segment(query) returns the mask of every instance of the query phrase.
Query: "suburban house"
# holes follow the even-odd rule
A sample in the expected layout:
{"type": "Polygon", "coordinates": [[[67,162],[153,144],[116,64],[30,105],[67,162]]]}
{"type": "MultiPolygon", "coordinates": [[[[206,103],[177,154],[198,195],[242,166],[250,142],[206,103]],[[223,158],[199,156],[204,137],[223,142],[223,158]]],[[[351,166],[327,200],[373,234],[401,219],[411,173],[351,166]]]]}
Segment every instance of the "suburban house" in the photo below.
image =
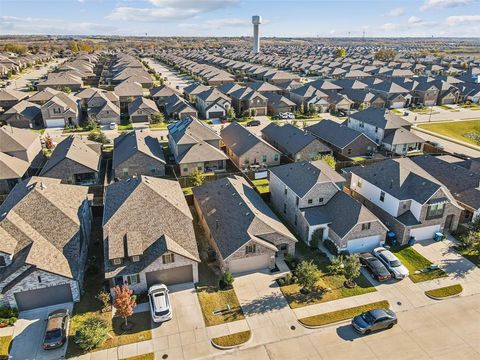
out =
{"type": "Polygon", "coordinates": [[[218,118],[222,117],[226,117],[228,111],[231,106],[231,102],[230,98],[225,95],[215,88],[211,88],[207,90],[200,93],[196,96],[196,105],[199,112],[202,117],[206,119],[218,118]]]}
{"type": "Polygon", "coordinates": [[[193,188],[194,204],[210,245],[215,251],[222,269],[227,270],[235,274],[250,271],[274,269],[276,255],[294,254],[296,239],[262,199],[243,177],[234,176],[221,179],[193,188]]]}
{"type": "Polygon", "coordinates": [[[1,120],[7,124],[14,127],[23,128],[38,128],[43,126],[43,121],[42,117],[41,108],[39,105],[32,103],[27,100],[23,100],[18,103],[6,111],[1,115],[1,120]]]}
{"type": "Polygon", "coordinates": [[[348,127],[365,134],[371,139],[375,141],[377,145],[381,145],[387,150],[399,155],[405,155],[409,153],[422,151],[425,140],[410,132],[411,124],[399,116],[386,109],[369,108],[351,115],[346,122],[348,127]]]}
{"type": "Polygon", "coordinates": [[[193,225],[193,218],[178,181],[140,176],[134,177],[111,184],[106,190],[103,219],[104,263],[105,277],[110,283],[110,288],[120,285],[127,285],[137,294],[146,292],[150,286],[162,283],[168,285],[191,282],[198,282],[198,263],[200,262],[193,225]]]}
{"type": "Polygon", "coordinates": [[[0,106],[4,111],[9,109],[21,101],[27,98],[28,98],[28,93],[12,89],[2,89],[4,90],[0,90],[0,106]]]}
{"type": "Polygon", "coordinates": [[[78,125],[79,117],[79,110],[77,100],[78,100],[75,96],[66,94],[62,92],[60,92],[42,105],[41,110],[44,127],[50,128],[51,127],[71,127],[78,125]]]}
{"type": "Polygon", "coordinates": [[[55,96],[59,94],[61,92],[58,90],[53,89],[48,87],[44,89],[37,92],[33,95],[28,98],[28,101],[39,105],[43,105],[55,96]]]}
{"type": "Polygon", "coordinates": [[[206,124],[193,117],[188,117],[168,127],[168,133],[169,146],[173,154],[175,161],[179,166],[179,172],[182,177],[190,174],[195,170],[203,172],[220,171],[225,171],[226,165],[227,155],[220,150],[220,145],[221,137],[218,135],[206,124]]]}
{"type": "Polygon", "coordinates": [[[450,192],[460,206],[464,209],[459,222],[464,223],[475,221],[480,215],[480,172],[464,167],[457,163],[452,163],[444,160],[439,157],[435,157],[428,155],[418,156],[410,158],[413,162],[443,184],[450,192]]]}
{"type": "MultiPolygon", "coordinates": [[[[120,122],[120,112],[118,96],[116,99],[116,102],[111,101],[107,93],[100,91],[95,91],[88,99],[86,103],[87,112],[87,116],[102,125],[107,125],[113,122],[119,124],[120,122]]],[[[112,95],[116,96],[113,92],[112,95]]]]}
{"type": "Polygon", "coordinates": [[[245,169],[262,167],[263,168],[280,164],[280,152],[271,145],[251,132],[246,128],[235,121],[223,129],[222,129],[220,134],[224,145],[225,145],[227,154],[237,167],[243,170],[245,169]]]}
{"type": "Polygon", "coordinates": [[[41,176],[61,179],[63,183],[81,185],[92,185],[97,183],[98,179],[98,174],[100,170],[101,154],[101,144],[99,143],[73,136],[69,136],[60,142],[55,148],[51,156],[40,173],[41,176]]]}
{"type": "Polygon", "coordinates": [[[151,89],[150,90],[150,94],[152,98],[156,103],[158,107],[162,110],[164,110],[164,106],[166,101],[166,99],[175,94],[179,96],[181,96],[181,94],[175,90],[166,85],[160,85],[162,86],[155,87],[151,89]]]}
{"type": "Polygon", "coordinates": [[[9,126],[2,126],[0,129],[0,195],[8,194],[18,182],[32,174],[37,170],[43,160],[42,147],[39,135],[27,130],[16,128],[9,126]]]}
{"type": "Polygon", "coordinates": [[[306,128],[305,130],[312,134],[330,147],[335,153],[348,157],[362,156],[371,154],[377,149],[377,144],[366,135],[361,132],[355,130],[327,119],[306,128]]]}
{"type": "Polygon", "coordinates": [[[48,74],[46,80],[40,82],[36,85],[38,90],[43,90],[49,88],[60,90],[68,88],[72,91],[77,91],[81,89],[84,85],[82,78],[76,74],[72,72],[68,71],[62,71],[60,72],[53,72],[48,74]]]}
{"type": "Polygon", "coordinates": [[[150,122],[153,114],[159,113],[156,103],[152,100],[142,97],[138,97],[132,102],[128,106],[128,113],[130,117],[131,122],[135,123],[142,122],[150,122]]]}
{"type": "Polygon", "coordinates": [[[387,229],[377,217],[359,202],[342,191],[345,178],[338,174],[323,161],[302,161],[269,169],[271,201],[275,210],[294,228],[303,241],[309,244],[313,235],[317,236],[320,244],[327,239],[333,242],[339,250],[345,250],[351,253],[370,251],[383,244],[387,229]]]}
{"type": "Polygon", "coordinates": [[[241,88],[229,94],[232,100],[232,106],[234,107],[235,111],[238,116],[242,116],[246,115],[248,116],[253,115],[253,111],[258,116],[262,116],[267,115],[267,104],[268,100],[265,96],[249,88],[245,87],[246,88],[241,88]]]}
{"type": "Polygon", "coordinates": [[[351,173],[349,187],[353,196],[361,201],[392,231],[394,231],[400,244],[405,244],[411,239],[418,241],[432,239],[435,233],[441,231],[455,231],[459,222],[462,210],[448,189],[439,181],[429,174],[412,160],[408,158],[400,158],[387,160],[366,166],[344,169],[346,173],[351,173]]]}
{"type": "Polygon", "coordinates": [[[160,177],[165,175],[165,165],[166,163],[162,147],[160,145],[157,138],[153,136],[151,131],[137,130],[121,134],[114,140],[114,144],[112,166],[113,176],[117,179],[125,179],[133,175],[137,176],[144,175],[160,177]]]}
{"type": "Polygon", "coordinates": [[[201,84],[195,83],[188,86],[183,89],[183,95],[185,99],[191,103],[196,103],[196,97],[201,93],[210,89],[211,89],[211,87],[201,84]]]}
{"type": "Polygon", "coordinates": [[[298,106],[296,107],[300,109],[302,108],[309,111],[313,110],[317,112],[326,112],[329,107],[328,98],[328,94],[309,84],[305,84],[292,90],[289,94],[289,98],[298,106]]]}
{"type": "Polygon", "coordinates": [[[2,240],[0,244],[0,292],[0,306],[13,307],[21,311],[80,300],[82,286],[90,236],[91,220],[90,202],[88,196],[88,188],[79,186],[61,184],[59,179],[33,177],[17,184],[0,207],[0,232],[2,240]]]}
{"type": "Polygon", "coordinates": [[[275,115],[280,113],[289,112],[294,112],[296,108],[296,104],[292,101],[286,97],[277,93],[266,92],[262,94],[267,98],[267,110],[269,114],[273,114],[275,115]]]}
{"type": "Polygon", "coordinates": [[[119,98],[120,104],[120,108],[122,112],[128,112],[128,105],[135,99],[143,96],[143,88],[141,84],[137,82],[129,81],[125,81],[114,87],[114,92],[119,98]]]}
{"type": "Polygon", "coordinates": [[[167,117],[178,120],[182,120],[191,117],[197,117],[197,110],[193,107],[184,99],[176,94],[174,94],[169,97],[165,99],[164,106],[164,110],[167,117]]]}
{"type": "Polygon", "coordinates": [[[307,160],[313,160],[320,155],[332,154],[332,150],[313,135],[290,124],[287,124],[280,126],[272,122],[261,131],[263,139],[281,151],[285,155],[294,161],[307,160]]]}

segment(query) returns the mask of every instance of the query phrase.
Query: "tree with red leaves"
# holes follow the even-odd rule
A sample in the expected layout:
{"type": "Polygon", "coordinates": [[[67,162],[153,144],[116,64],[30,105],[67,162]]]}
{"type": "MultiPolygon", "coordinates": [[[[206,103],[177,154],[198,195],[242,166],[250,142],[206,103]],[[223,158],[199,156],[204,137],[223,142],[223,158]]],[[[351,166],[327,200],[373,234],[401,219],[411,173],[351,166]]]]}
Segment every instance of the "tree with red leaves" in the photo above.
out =
{"type": "Polygon", "coordinates": [[[113,305],[116,310],[116,314],[124,318],[125,320],[125,328],[128,324],[127,319],[132,315],[136,306],[136,298],[133,294],[133,292],[126,284],[121,286],[116,286],[114,289],[114,301],[113,305]]]}

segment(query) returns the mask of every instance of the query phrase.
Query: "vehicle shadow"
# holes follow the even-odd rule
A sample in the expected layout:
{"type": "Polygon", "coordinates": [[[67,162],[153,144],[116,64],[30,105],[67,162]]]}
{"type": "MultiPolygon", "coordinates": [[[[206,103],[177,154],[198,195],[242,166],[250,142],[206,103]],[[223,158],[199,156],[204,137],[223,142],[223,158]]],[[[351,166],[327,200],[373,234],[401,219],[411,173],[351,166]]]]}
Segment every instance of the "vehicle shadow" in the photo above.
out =
{"type": "Polygon", "coordinates": [[[362,336],[353,329],[352,326],[348,325],[345,325],[341,326],[336,329],[337,335],[341,338],[346,341],[353,341],[362,337],[362,336]]]}

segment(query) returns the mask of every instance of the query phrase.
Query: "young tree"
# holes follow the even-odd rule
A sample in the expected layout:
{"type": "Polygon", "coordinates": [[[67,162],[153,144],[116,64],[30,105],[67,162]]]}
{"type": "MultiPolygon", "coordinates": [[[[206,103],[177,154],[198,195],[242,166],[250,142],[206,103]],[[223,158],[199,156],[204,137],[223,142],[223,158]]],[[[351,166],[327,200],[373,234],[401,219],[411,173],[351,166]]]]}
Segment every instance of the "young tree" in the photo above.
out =
{"type": "Polygon", "coordinates": [[[228,270],[224,272],[222,278],[220,282],[221,288],[227,289],[231,288],[234,281],[234,278],[230,271],[228,271],[228,270]]]}
{"type": "Polygon", "coordinates": [[[355,287],[356,285],[355,280],[360,274],[361,265],[359,259],[358,255],[354,254],[344,257],[344,261],[343,274],[345,276],[346,280],[346,284],[351,287],[355,287]]]}
{"type": "Polygon", "coordinates": [[[159,112],[156,112],[151,115],[151,122],[152,124],[156,124],[161,123],[165,121],[165,117],[164,117],[163,113],[159,112]]]}
{"type": "Polygon", "coordinates": [[[344,48],[340,48],[338,49],[337,49],[336,53],[337,57],[342,57],[342,58],[346,56],[346,49],[344,48]]]}
{"type": "Polygon", "coordinates": [[[70,94],[72,92],[70,88],[66,86],[64,86],[60,88],[60,91],[67,93],[65,94],[70,94]]]}
{"type": "Polygon", "coordinates": [[[53,141],[50,135],[47,134],[45,138],[45,145],[47,149],[52,149],[54,146],[53,141]]]}
{"type": "Polygon", "coordinates": [[[227,118],[230,119],[234,119],[236,116],[235,109],[233,107],[229,107],[228,111],[227,112],[227,118]]]}
{"type": "Polygon", "coordinates": [[[192,186],[200,186],[204,184],[205,180],[205,178],[204,173],[198,170],[194,170],[189,176],[188,178],[191,185],[192,186]]]}
{"type": "Polygon", "coordinates": [[[327,163],[331,168],[335,169],[336,165],[336,161],[333,155],[327,154],[325,155],[323,155],[315,156],[313,160],[315,160],[313,161],[321,160],[327,163]]]}
{"type": "Polygon", "coordinates": [[[101,290],[96,297],[102,304],[102,310],[105,310],[109,308],[111,299],[110,293],[107,292],[103,290],[101,290]]]}
{"type": "Polygon", "coordinates": [[[295,273],[297,280],[298,284],[305,290],[309,292],[313,290],[319,278],[319,272],[317,267],[311,259],[310,261],[304,261],[300,262],[296,268],[295,273]]]}
{"type": "Polygon", "coordinates": [[[116,286],[114,289],[114,300],[113,305],[116,310],[116,314],[124,318],[126,327],[128,324],[128,319],[133,313],[134,309],[136,306],[136,298],[133,294],[133,292],[126,284],[121,286],[116,286]]]}
{"type": "Polygon", "coordinates": [[[318,248],[320,241],[320,237],[321,231],[322,230],[318,229],[313,232],[312,237],[309,244],[311,249],[314,250],[318,250],[318,248]]]}
{"type": "Polygon", "coordinates": [[[75,335],[74,341],[81,349],[85,351],[89,351],[95,348],[104,343],[108,336],[108,332],[109,326],[107,322],[103,319],[95,316],[90,316],[80,325],[75,335]]]}

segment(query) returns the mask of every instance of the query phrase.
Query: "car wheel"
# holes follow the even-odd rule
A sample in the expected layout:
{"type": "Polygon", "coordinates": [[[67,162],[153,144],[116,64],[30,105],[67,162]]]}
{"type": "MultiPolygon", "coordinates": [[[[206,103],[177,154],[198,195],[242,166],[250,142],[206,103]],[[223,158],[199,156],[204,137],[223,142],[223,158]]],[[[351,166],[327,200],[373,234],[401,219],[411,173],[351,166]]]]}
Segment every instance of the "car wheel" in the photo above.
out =
{"type": "Polygon", "coordinates": [[[394,324],[392,323],[388,325],[387,328],[388,329],[389,329],[393,328],[394,324]]]}
{"type": "Polygon", "coordinates": [[[371,332],[371,330],[365,330],[364,335],[369,335],[371,332]]]}

